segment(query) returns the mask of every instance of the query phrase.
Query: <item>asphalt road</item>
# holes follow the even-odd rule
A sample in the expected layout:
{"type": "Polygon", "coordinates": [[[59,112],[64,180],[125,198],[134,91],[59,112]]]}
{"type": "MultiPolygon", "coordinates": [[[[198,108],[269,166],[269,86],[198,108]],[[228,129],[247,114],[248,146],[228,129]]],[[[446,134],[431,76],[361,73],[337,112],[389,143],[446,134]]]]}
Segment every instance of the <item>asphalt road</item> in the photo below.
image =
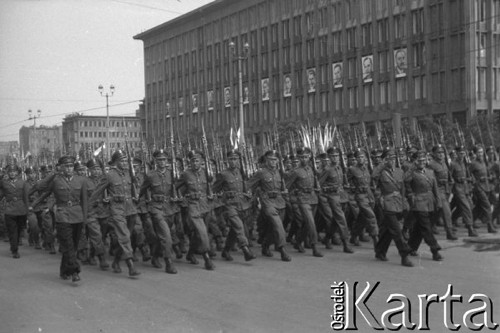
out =
{"type": "MultiPolygon", "coordinates": [[[[463,303],[455,304],[453,316],[455,323],[461,323],[464,312],[479,306],[467,302],[473,293],[484,293],[492,299],[494,306],[494,321],[500,322],[500,237],[482,234],[479,242],[468,242],[462,229],[459,241],[443,241],[443,231],[438,238],[445,261],[435,263],[426,244],[421,247],[419,257],[411,258],[416,265],[412,268],[402,267],[394,245],[388,253],[389,262],[375,261],[371,244],[363,242],[354,254],[344,254],[338,246],[331,250],[323,250],[325,258],[313,258],[310,252],[301,255],[288,246],[293,260],[289,263],[280,261],[278,252],[273,258],[263,258],[258,248],[253,249],[260,256],[247,264],[240,253],[235,253],[233,262],[223,262],[219,255],[215,261],[216,271],[206,271],[201,263],[196,267],[181,260],[175,263],[180,274],[169,275],[147,263],[137,264],[142,273],[138,280],[129,279],[125,271],[121,275],[102,271],[92,266],[83,266],[82,281],[76,284],[58,278],[59,255],[50,255],[42,250],[35,250],[25,245],[20,248],[21,259],[11,259],[7,243],[0,242],[0,333],[35,332],[264,332],[332,332],[330,327],[332,308],[330,284],[344,280],[351,285],[358,280],[363,289],[367,281],[380,284],[366,303],[378,319],[383,312],[396,306],[386,302],[391,293],[405,294],[411,302],[411,320],[418,324],[419,306],[418,295],[435,293],[441,296],[446,293],[448,284],[452,284],[454,293],[463,295],[463,303]]],[[[429,306],[429,325],[432,332],[450,332],[443,325],[443,305],[435,303],[429,306]]],[[[360,333],[374,331],[358,314],[357,322],[360,333]]]]}

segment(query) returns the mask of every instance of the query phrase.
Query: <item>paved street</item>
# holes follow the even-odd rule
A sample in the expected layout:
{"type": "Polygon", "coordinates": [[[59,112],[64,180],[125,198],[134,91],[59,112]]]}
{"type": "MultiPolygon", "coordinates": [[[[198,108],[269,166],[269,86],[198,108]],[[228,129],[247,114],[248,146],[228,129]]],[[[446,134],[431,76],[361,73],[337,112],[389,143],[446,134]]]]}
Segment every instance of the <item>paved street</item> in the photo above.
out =
{"type": "MultiPolygon", "coordinates": [[[[393,308],[398,304],[387,304],[386,300],[390,293],[403,293],[410,299],[412,307],[412,321],[418,323],[418,294],[429,293],[445,294],[449,283],[453,284],[454,293],[463,295],[464,303],[455,305],[454,322],[461,324],[463,312],[480,306],[466,303],[472,293],[483,293],[492,298],[497,311],[493,319],[499,323],[500,289],[500,239],[496,236],[487,236],[482,229],[484,243],[464,242],[465,230],[458,234],[463,237],[455,242],[443,240],[443,231],[439,237],[445,261],[433,262],[427,246],[421,246],[420,257],[411,258],[417,266],[413,268],[401,267],[394,246],[388,254],[389,263],[375,261],[370,243],[363,243],[353,255],[343,254],[338,246],[329,251],[323,250],[325,258],[313,258],[310,253],[299,254],[288,246],[293,258],[291,263],[280,262],[277,252],[274,258],[264,258],[259,255],[257,260],[245,264],[240,253],[233,254],[236,261],[229,263],[217,258],[215,271],[207,272],[202,265],[194,266],[177,260],[178,275],[171,276],[146,264],[139,263],[142,274],[138,280],[129,279],[125,272],[119,275],[101,271],[96,267],[84,266],[79,285],[58,279],[59,257],[23,245],[20,250],[21,259],[15,260],[9,256],[8,243],[0,242],[0,332],[86,332],[331,332],[330,326],[332,307],[330,285],[335,281],[360,282],[363,290],[366,281],[381,283],[367,303],[378,319],[385,310],[393,308]]],[[[449,332],[443,325],[443,304],[430,304],[429,323],[432,332],[449,332]]],[[[358,327],[361,332],[371,332],[364,320],[358,314],[358,327]]]]}

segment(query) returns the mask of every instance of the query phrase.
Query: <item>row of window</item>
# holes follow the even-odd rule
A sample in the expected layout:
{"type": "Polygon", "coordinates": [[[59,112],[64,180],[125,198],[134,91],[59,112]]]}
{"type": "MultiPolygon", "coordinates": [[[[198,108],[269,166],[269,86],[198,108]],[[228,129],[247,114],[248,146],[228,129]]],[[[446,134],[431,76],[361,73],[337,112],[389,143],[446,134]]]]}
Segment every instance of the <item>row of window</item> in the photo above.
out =
{"type": "MultiPolygon", "coordinates": [[[[130,120],[126,119],[124,120],[110,120],[109,122],[109,126],[112,127],[136,127],[134,128],[140,127],[140,121],[138,120],[130,120]]],[[[107,121],[105,120],[94,120],[84,121],[80,120],[79,122],[79,126],[82,127],[106,127],[107,121]]]]}
{"type": "MultiPolygon", "coordinates": [[[[80,131],[78,135],[82,138],[106,138],[106,132],[100,131],[93,131],[95,132],[87,131],[80,131]]],[[[110,134],[110,138],[125,138],[125,132],[120,132],[110,131],[109,136],[110,134]]],[[[135,132],[131,132],[127,133],[128,138],[140,138],[140,132],[136,131],[135,132]]]]}

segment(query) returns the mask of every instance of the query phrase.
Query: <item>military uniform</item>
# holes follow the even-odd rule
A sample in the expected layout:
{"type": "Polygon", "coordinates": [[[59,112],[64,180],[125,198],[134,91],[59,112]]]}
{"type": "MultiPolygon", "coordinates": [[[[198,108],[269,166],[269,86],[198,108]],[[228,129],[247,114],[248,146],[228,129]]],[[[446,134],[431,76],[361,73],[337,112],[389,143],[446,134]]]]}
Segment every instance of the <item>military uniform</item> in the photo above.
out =
{"type": "MultiPolygon", "coordinates": [[[[413,266],[407,257],[411,251],[402,234],[402,230],[403,212],[408,210],[408,205],[405,197],[404,174],[403,170],[387,163],[376,169],[373,175],[374,182],[380,192],[379,203],[382,212],[380,224],[379,240],[375,247],[376,258],[386,262],[386,255],[392,239],[394,241],[401,257],[403,266],[413,266]]],[[[393,159],[395,156],[394,151],[391,149],[383,152],[383,157],[393,159]]]]}
{"type": "MultiPolygon", "coordinates": [[[[174,219],[179,210],[179,208],[175,200],[177,196],[172,189],[173,180],[170,172],[166,168],[163,170],[154,170],[149,172],[145,177],[141,187],[140,196],[150,195],[151,200],[148,206],[155,238],[151,250],[153,258],[163,257],[166,264],[166,273],[177,274],[177,270],[173,267],[172,258],[172,247],[173,245],[170,227],[174,226],[174,219]]],[[[166,158],[166,155],[160,152],[155,152],[155,158],[166,158]]]]}
{"type": "MultiPolygon", "coordinates": [[[[39,228],[42,236],[44,248],[49,250],[51,254],[56,254],[55,247],[55,238],[54,229],[53,214],[51,210],[54,204],[53,196],[50,196],[41,201],[34,211],[35,212],[39,228]]],[[[43,189],[49,184],[47,182],[52,178],[50,175],[46,175],[45,177],[39,180],[31,187],[30,192],[30,196],[36,194],[35,198],[39,196],[43,193],[43,189]]],[[[41,175],[45,174],[43,171],[41,175]]]]}
{"type": "Polygon", "coordinates": [[[4,215],[5,213],[5,224],[9,236],[10,246],[10,250],[14,258],[19,258],[18,247],[21,233],[26,227],[26,221],[27,219],[29,198],[28,197],[29,187],[28,183],[19,177],[20,170],[17,166],[9,165],[6,170],[8,174],[14,169],[18,175],[14,178],[6,177],[0,180],[0,200],[5,197],[6,201],[4,215]]]}
{"type": "MultiPolygon", "coordinates": [[[[244,190],[244,181],[240,171],[236,166],[227,169],[216,175],[216,179],[214,185],[214,192],[221,193],[223,206],[223,214],[229,226],[229,230],[223,252],[222,256],[227,260],[233,260],[229,252],[236,241],[244,254],[246,262],[255,258],[248,247],[249,243],[245,233],[245,227],[241,217],[251,206],[250,198],[244,190]]],[[[228,159],[239,159],[239,153],[231,150],[227,155],[228,159]]]]}
{"type": "Polygon", "coordinates": [[[492,224],[491,204],[489,198],[491,190],[488,170],[484,161],[476,160],[472,161],[469,167],[471,173],[474,178],[473,195],[475,206],[473,211],[473,215],[481,219],[483,223],[487,225],[488,232],[492,233],[496,233],[496,230],[492,224]]]}
{"type": "MultiPolygon", "coordinates": [[[[274,242],[277,249],[281,252],[282,261],[290,261],[291,259],[286,252],[284,248],[285,244],[285,231],[282,222],[286,205],[282,193],[282,177],[278,169],[265,166],[254,174],[249,181],[249,187],[253,193],[258,193],[261,206],[261,212],[266,224],[267,228],[263,230],[264,234],[262,238],[262,253],[266,256],[273,256],[268,247],[274,242]]],[[[278,159],[277,153],[273,151],[267,151],[264,158],[278,159]]]]}
{"type": "Polygon", "coordinates": [[[437,183],[432,171],[424,167],[426,156],[426,152],[421,152],[419,156],[421,167],[417,167],[406,175],[405,182],[405,187],[411,210],[415,217],[415,223],[411,231],[408,243],[413,252],[418,250],[418,249],[423,238],[432,251],[434,260],[441,260],[442,258],[438,252],[441,248],[435,238],[431,228],[430,216],[435,210],[440,208],[440,204],[437,183]]]}

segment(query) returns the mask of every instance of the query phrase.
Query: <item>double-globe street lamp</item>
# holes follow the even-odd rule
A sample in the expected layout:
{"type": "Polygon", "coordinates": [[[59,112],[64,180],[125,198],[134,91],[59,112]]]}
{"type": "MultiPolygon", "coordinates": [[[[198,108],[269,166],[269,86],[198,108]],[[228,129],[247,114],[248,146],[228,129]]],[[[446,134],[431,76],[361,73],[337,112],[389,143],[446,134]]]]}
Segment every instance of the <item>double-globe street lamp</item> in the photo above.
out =
{"type": "Polygon", "coordinates": [[[236,45],[232,40],[229,44],[229,47],[232,53],[234,59],[238,60],[238,77],[239,99],[239,119],[240,139],[240,143],[244,144],[245,140],[244,127],[244,118],[243,101],[243,97],[242,68],[242,61],[246,59],[250,47],[248,43],[244,43],[243,48],[243,52],[240,54],[237,53],[236,45]]]}
{"type": "Polygon", "coordinates": [[[106,98],[106,149],[105,147],[106,153],[106,157],[109,161],[110,157],[109,150],[110,152],[109,133],[109,97],[113,96],[115,89],[114,85],[110,85],[109,87],[109,91],[105,92],[103,87],[101,84],[98,86],[98,90],[101,96],[106,98]]]}
{"type": "Polygon", "coordinates": [[[37,149],[37,144],[36,125],[36,119],[41,117],[41,110],[38,109],[36,112],[34,112],[30,109],[29,111],[28,109],[29,119],[34,121],[33,129],[34,135],[33,155],[35,162],[37,159],[38,154],[37,149]]]}

